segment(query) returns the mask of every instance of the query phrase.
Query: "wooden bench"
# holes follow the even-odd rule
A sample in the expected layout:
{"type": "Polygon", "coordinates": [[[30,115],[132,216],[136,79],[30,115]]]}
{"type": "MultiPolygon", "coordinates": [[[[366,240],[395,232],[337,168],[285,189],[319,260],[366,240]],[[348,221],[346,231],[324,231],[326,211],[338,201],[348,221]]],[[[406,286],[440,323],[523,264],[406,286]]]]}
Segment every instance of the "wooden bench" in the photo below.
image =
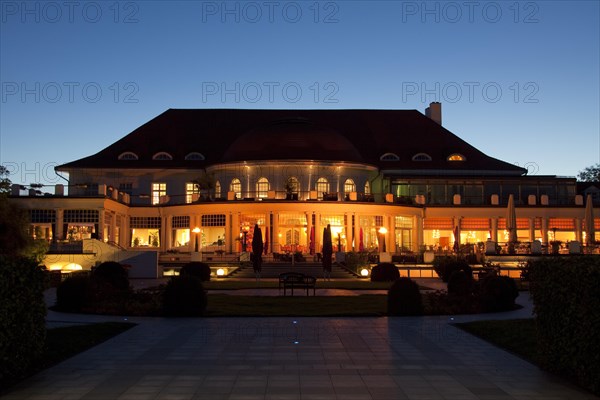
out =
{"type": "Polygon", "coordinates": [[[286,295],[288,287],[291,291],[292,297],[294,293],[294,288],[301,288],[306,290],[307,297],[311,288],[313,289],[313,297],[315,294],[316,279],[315,277],[295,272],[287,272],[279,275],[279,290],[280,294],[283,287],[283,293],[285,297],[286,295]]]}

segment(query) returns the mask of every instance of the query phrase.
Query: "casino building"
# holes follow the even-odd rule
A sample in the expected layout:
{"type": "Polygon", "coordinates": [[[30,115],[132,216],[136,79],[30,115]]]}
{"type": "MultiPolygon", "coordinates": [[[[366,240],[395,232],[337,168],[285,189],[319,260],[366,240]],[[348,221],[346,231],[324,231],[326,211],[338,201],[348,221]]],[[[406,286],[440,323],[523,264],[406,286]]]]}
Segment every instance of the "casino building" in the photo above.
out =
{"type": "Polygon", "coordinates": [[[66,178],[65,185],[56,185],[54,195],[27,194],[15,186],[11,197],[31,213],[32,235],[51,241],[54,246],[94,238],[122,249],[168,253],[238,254],[251,239],[253,225],[261,225],[267,254],[320,252],[323,227],[330,223],[339,251],[375,251],[389,253],[417,253],[426,249],[451,252],[457,239],[461,245],[493,241],[501,245],[508,240],[506,215],[509,198],[514,199],[519,251],[529,251],[531,242],[586,242],[584,197],[577,192],[576,178],[528,175],[525,169],[488,156],[441,126],[441,103],[431,103],[424,114],[416,110],[263,110],[241,109],[169,109],[96,154],[55,167],[57,174],[66,178]]]}

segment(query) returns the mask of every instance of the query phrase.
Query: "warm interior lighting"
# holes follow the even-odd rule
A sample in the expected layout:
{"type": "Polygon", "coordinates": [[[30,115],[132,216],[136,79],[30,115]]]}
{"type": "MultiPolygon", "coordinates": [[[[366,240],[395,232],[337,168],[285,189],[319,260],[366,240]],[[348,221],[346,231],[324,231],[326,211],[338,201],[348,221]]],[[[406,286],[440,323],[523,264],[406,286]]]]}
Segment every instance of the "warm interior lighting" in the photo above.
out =
{"type": "Polygon", "coordinates": [[[198,234],[196,233],[200,233],[201,229],[199,227],[195,227],[192,231],[192,232],[198,234]]]}
{"type": "Polygon", "coordinates": [[[382,226],[383,227],[380,227],[378,231],[380,234],[384,235],[388,232],[387,228],[386,228],[382,226]]]}

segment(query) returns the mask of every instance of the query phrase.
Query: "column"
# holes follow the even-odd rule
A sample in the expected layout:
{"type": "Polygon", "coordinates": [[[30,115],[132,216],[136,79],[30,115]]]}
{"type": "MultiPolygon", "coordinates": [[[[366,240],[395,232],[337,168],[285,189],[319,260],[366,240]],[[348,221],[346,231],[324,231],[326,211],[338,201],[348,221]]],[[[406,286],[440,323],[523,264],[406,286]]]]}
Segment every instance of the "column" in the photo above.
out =
{"type": "Polygon", "coordinates": [[[109,241],[116,243],[116,212],[115,212],[111,214],[110,230],[110,234],[109,241]]]}
{"type": "MultiPolygon", "coordinates": [[[[307,247],[309,250],[309,254],[310,252],[311,238],[311,230],[313,226],[312,221],[312,214],[308,212],[305,212],[307,223],[306,227],[307,231],[307,247]]],[[[315,233],[315,239],[316,237],[316,231],[315,233]]],[[[316,248],[315,251],[316,253],[316,248]]]]}
{"type": "Polygon", "coordinates": [[[224,238],[226,245],[226,249],[227,253],[231,253],[232,251],[232,245],[233,241],[232,232],[232,214],[231,213],[227,214],[226,213],[225,234],[224,238]]]}
{"type": "Polygon", "coordinates": [[[315,217],[315,252],[318,253],[322,253],[322,242],[323,228],[321,225],[321,215],[318,213],[314,213],[315,217]]]}
{"type": "Polygon", "coordinates": [[[166,250],[168,250],[172,248],[172,219],[173,217],[169,215],[169,216],[165,217],[164,220],[164,225],[165,233],[164,235],[165,239],[164,246],[161,246],[166,250]]]}
{"type": "Polygon", "coordinates": [[[345,252],[351,251],[352,249],[353,230],[352,229],[352,213],[345,213],[346,225],[345,227],[346,245],[344,249],[345,252]]]}
{"type": "Polygon", "coordinates": [[[495,218],[491,218],[491,240],[496,243],[498,243],[498,219],[496,216],[495,218]]]}
{"type": "Polygon", "coordinates": [[[53,238],[60,240],[65,238],[65,234],[63,224],[64,226],[64,217],[63,219],[64,214],[64,210],[62,209],[56,209],[55,220],[56,233],[55,231],[53,234],[53,238]]]}
{"type": "Polygon", "coordinates": [[[97,240],[104,241],[104,232],[105,222],[104,224],[106,211],[104,209],[100,209],[98,215],[98,232],[96,232],[97,238],[97,240]]]}
{"type": "Polygon", "coordinates": [[[413,241],[413,251],[419,251],[424,244],[423,216],[413,216],[413,227],[412,231],[413,241]]]}
{"type": "Polygon", "coordinates": [[[535,218],[529,218],[529,241],[532,242],[535,240],[535,218]]]}
{"type": "Polygon", "coordinates": [[[360,251],[360,222],[359,224],[360,219],[359,215],[355,213],[353,213],[354,219],[354,244],[353,251],[358,252],[360,251]]]}
{"type": "Polygon", "coordinates": [[[582,221],[580,218],[576,218],[574,219],[575,229],[575,240],[579,242],[580,244],[583,243],[582,236],[582,221]]]}
{"type": "Polygon", "coordinates": [[[277,212],[273,214],[273,222],[272,233],[273,237],[272,252],[281,253],[281,238],[279,235],[279,213],[277,212]]]}
{"type": "Polygon", "coordinates": [[[542,217],[541,220],[541,224],[542,238],[543,244],[548,245],[548,220],[546,217],[542,217]]]}

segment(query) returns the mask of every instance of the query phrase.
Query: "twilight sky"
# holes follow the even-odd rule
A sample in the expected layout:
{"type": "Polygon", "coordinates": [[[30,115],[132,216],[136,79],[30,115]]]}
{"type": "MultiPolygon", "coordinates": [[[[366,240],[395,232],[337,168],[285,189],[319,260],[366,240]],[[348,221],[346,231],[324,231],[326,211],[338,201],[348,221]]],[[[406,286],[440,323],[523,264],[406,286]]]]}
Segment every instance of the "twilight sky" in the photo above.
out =
{"type": "Polygon", "coordinates": [[[178,1],[0,1],[0,163],[10,168],[13,183],[62,183],[53,173],[54,166],[96,153],[169,108],[310,108],[425,109],[431,100],[443,102],[443,126],[489,155],[530,169],[530,174],[574,176],[585,167],[600,162],[600,1],[331,1],[178,1]]]}

